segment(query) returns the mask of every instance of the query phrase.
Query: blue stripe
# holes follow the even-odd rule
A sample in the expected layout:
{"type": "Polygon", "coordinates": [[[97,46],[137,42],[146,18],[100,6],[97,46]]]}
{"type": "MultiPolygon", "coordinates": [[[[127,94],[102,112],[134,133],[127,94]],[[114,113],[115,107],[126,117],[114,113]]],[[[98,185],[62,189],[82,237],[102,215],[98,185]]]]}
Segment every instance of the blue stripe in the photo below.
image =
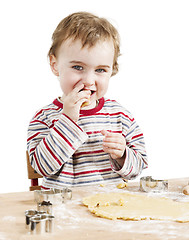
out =
{"type": "MultiPolygon", "coordinates": [[[[38,154],[38,151],[36,151],[37,159],[41,168],[42,168],[43,172],[45,172],[46,175],[48,175],[48,174],[43,165],[45,164],[41,164],[41,160],[38,154]]],[[[40,154],[40,155],[49,168],[49,170],[50,168],[52,172],[53,171],[48,164],[42,154],[40,154]]]]}
{"type": "MultiPolygon", "coordinates": [[[[89,140],[89,141],[83,143],[83,145],[93,144],[97,144],[98,142],[98,144],[104,142],[102,140],[92,141],[89,140]]],[[[94,136],[89,136],[92,138],[94,138],[94,136]]],[[[100,135],[102,135],[101,133],[100,135]]]]}
{"type": "MultiPolygon", "coordinates": [[[[90,183],[99,182],[103,181],[112,180],[120,178],[121,180],[121,178],[119,175],[117,176],[104,179],[99,179],[88,181],[82,181],[75,183],[66,182],[61,180],[56,179],[52,179],[48,177],[46,177],[44,178],[52,182],[56,182],[69,185],[76,185],[90,183]]],[[[104,174],[99,175],[101,176],[104,174]]],[[[112,174],[111,172],[110,174],[112,174]]],[[[90,176],[92,176],[91,174],[90,176]]]]}
{"type": "MultiPolygon", "coordinates": [[[[78,139],[78,136],[74,134],[73,130],[72,132],[70,127],[69,129],[63,122],[59,122],[65,129],[66,127],[66,129],[73,137],[78,139]]],[[[62,131],[63,130],[59,128],[61,132],[65,133],[62,131]]],[[[68,138],[72,141],[73,143],[73,139],[68,138]]]]}
{"type": "Polygon", "coordinates": [[[129,142],[132,143],[137,142],[142,139],[144,138],[142,137],[138,138],[136,138],[129,142]]]}
{"type": "MultiPolygon", "coordinates": [[[[88,154],[87,158],[95,158],[105,156],[107,155],[108,157],[108,153],[105,153],[105,152],[101,154],[89,155],[88,154]]],[[[82,155],[84,156],[75,157],[76,160],[84,158],[86,159],[86,155],[82,155]]],[[[96,162],[96,161],[95,160],[95,162],[96,162]]]]}
{"type": "MultiPolygon", "coordinates": [[[[37,128],[37,131],[46,130],[48,130],[48,127],[44,128],[37,128]]],[[[33,128],[29,129],[30,131],[35,132],[36,132],[36,129],[31,129],[33,128]]],[[[39,124],[32,124],[31,126],[33,127],[34,126],[39,126],[39,124]]]]}
{"type": "Polygon", "coordinates": [[[75,163],[71,164],[73,163],[69,163],[67,162],[66,164],[75,166],[78,165],[84,165],[90,163],[94,163],[94,164],[98,163],[107,162],[109,163],[109,159],[105,159],[103,160],[99,160],[91,161],[87,161],[79,163],[75,163]]]}
{"type": "MultiPolygon", "coordinates": [[[[70,158],[69,157],[66,153],[54,140],[52,136],[50,136],[52,141],[53,141],[54,145],[58,147],[63,154],[64,154],[66,158],[70,158]]],[[[63,158],[56,152],[56,153],[59,157],[61,159],[63,158]]],[[[65,160],[64,159],[64,161],[65,161],[65,160]]]]}
{"type": "Polygon", "coordinates": [[[122,125],[126,127],[128,130],[129,128],[129,127],[126,123],[122,122],[122,125]]]}

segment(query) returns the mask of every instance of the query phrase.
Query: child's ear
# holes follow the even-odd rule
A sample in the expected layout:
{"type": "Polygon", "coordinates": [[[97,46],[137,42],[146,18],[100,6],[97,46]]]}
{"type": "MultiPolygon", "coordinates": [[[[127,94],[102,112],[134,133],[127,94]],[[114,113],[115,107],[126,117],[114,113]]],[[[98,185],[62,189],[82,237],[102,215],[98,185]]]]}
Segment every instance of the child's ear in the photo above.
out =
{"type": "Polygon", "coordinates": [[[53,55],[51,55],[49,61],[50,59],[50,66],[53,73],[57,76],[59,76],[59,73],[57,65],[57,60],[55,56],[53,55]]]}

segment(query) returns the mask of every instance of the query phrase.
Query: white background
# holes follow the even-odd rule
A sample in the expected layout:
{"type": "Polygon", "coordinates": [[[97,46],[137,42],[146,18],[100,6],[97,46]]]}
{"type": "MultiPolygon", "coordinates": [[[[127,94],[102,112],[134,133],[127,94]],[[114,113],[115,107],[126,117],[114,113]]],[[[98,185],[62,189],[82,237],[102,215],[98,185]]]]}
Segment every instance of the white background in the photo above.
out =
{"type": "Polygon", "coordinates": [[[51,42],[51,35],[62,18],[75,11],[89,11],[100,16],[108,18],[119,30],[121,37],[121,51],[122,55],[119,60],[120,66],[120,73],[110,80],[109,90],[106,96],[115,99],[131,111],[144,133],[149,162],[149,169],[144,171],[143,175],[151,175],[156,178],[166,178],[189,177],[188,163],[189,159],[188,149],[189,123],[189,110],[188,106],[189,100],[188,90],[189,70],[189,2],[180,0],[160,0],[156,1],[150,0],[129,1],[125,0],[107,1],[97,0],[93,1],[85,0],[73,1],[53,0],[11,1],[7,0],[0,4],[0,79],[1,83],[0,104],[0,122],[1,130],[0,135],[1,139],[0,150],[0,192],[28,191],[29,181],[27,177],[26,161],[25,157],[27,133],[27,128],[30,120],[36,111],[43,106],[52,102],[56,97],[61,95],[58,81],[51,72],[48,64],[47,55],[51,42]]]}

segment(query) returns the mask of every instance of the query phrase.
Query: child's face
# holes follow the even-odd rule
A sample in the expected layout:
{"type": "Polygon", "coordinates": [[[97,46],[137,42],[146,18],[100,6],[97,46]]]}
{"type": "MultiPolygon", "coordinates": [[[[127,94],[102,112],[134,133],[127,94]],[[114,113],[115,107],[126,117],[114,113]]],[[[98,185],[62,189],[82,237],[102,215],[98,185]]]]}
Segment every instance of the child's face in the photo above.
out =
{"type": "Polygon", "coordinates": [[[88,107],[89,108],[96,106],[96,101],[105,95],[107,91],[110,77],[111,77],[114,57],[114,47],[112,41],[100,41],[94,46],[90,48],[86,47],[82,48],[81,41],[79,40],[73,41],[69,39],[62,43],[59,49],[57,58],[52,56],[50,60],[52,71],[59,77],[60,85],[64,95],[68,95],[74,88],[76,84],[84,85],[83,89],[91,91],[90,104],[88,107]]]}

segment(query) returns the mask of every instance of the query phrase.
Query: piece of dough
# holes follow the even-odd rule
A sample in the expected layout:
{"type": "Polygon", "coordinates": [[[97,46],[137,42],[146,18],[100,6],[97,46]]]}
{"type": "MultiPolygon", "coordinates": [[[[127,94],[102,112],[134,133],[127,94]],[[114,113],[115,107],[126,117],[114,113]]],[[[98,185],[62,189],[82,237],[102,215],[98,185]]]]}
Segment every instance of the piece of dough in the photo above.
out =
{"type": "Polygon", "coordinates": [[[157,182],[155,181],[147,181],[146,184],[147,187],[154,188],[157,186],[157,182]]]}
{"type": "Polygon", "coordinates": [[[117,185],[117,187],[118,189],[122,189],[126,187],[127,187],[127,186],[126,182],[123,182],[117,185]]]}
{"type": "Polygon", "coordinates": [[[82,108],[89,105],[91,103],[89,102],[84,102],[83,104],[82,102],[81,108],[82,108]]]}
{"type": "Polygon", "coordinates": [[[151,197],[144,195],[139,194],[121,193],[103,193],[90,196],[83,199],[83,204],[88,206],[89,210],[97,216],[110,219],[139,220],[151,219],[152,220],[165,220],[181,222],[189,222],[189,202],[177,202],[170,199],[157,197],[151,197]]]}

